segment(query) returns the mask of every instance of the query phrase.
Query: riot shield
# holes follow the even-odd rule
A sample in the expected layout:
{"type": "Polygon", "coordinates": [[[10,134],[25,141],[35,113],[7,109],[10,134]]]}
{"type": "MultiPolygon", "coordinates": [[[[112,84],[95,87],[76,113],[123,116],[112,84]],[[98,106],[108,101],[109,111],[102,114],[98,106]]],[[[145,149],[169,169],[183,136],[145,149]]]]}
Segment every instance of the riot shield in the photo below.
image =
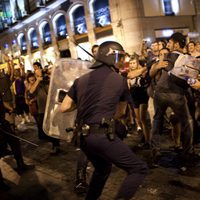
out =
{"type": "Polygon", "coordinates": [[[53,66],[50,82],[48,94],[44,119],[43,125],[43,129],[46,134],[50,136],[68,141],[72,138],[72,132],[65,130],[73,127],[76,115],[76,110],[71,112],[61,113],[59,110],[60,105],[64,98],[68,90],[73,83],[75,79],[79,77],[84,74],[88,73],[92,69],[89,69],[92,63],[85,61],[70,59],[63,58],[63,59],[58,60],[54,67],[53,66]]]}

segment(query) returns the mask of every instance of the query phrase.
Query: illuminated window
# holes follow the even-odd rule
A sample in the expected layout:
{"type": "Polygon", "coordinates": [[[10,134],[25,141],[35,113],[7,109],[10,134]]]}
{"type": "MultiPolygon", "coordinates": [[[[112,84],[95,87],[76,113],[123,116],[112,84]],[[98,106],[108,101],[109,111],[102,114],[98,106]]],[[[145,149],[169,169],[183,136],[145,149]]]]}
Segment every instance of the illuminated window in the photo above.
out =
{"type": "Polygon", "coordinates": [[[164,0],[162,1],[163,7],[163,9],[166,16],[173,16],[178,14],[179,10],[179,4],[178,0],[164,0]]]}
{"type": "Polygon", "coordinates": [[[43,40],[45,44],[50,44],[51,42],[51,36],[50,27],[48,23],[46,23],[42,29],[43,40]]]}
{"type": "Polygon", "coordinates": [[[2,29],[8,28],[8,26],[12,24],[12,13],[10,7],[10,0],[1,0],[0,3],[0,30],[4,30],[2,29]]]}
{"type": "Polygon", "coordinates": [[[30,34],[30,40],[31,48],[34,49],[38,48],[39,47],[38,42],[37,34],[35,29],[34,28],[30,34]]]}
{"type": "Polygon", "coordinates": [[[27,52],[27,47],[25,35],[22,33],[20,33],[17,39],[18,41],[18,45],[19,43],[20,49],[22,54],[27,52]]]}
{"type": "Polygon", "coordinates": [[[104,0],[98,1],[100,0],[94,0],[93,5],[94,15],[94,19],[96,27],[102,27],[110,24],[111,22],[109,7],[109,5],[108,0],[104,0]]]}
{"type": "Polygon", "coordinates": [[[80,6],[76,8],[76,11],[75,9],[72,15],[73,17],[74,33],[77,34],[82,34],[87,33],[87,30],[85,17],[84,8],[83,6],[80,6]]]}
{"type": "Polygon", "coordinates": [[[58,38],[66,38],[67,33],[66,22],[65,17],[66,16],[62,15],[56,20],[56,29],[58,38]]]}

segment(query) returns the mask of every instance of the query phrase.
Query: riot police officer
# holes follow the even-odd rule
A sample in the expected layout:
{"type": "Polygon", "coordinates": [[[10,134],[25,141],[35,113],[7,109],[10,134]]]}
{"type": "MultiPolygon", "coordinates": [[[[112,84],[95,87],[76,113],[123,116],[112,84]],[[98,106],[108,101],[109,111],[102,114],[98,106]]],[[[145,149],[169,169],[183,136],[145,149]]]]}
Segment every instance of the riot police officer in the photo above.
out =
{"type": "Polygon", "coordinates": [[[115,199],[130,199],[135,193],[138,187],[143,181],[147,173],[147,164],[137,158],[130,148],[117,137],[115,138],[114,117],[118,103],[125,100],[130,102],[130,95],[126,79],[117,73],[118,70],[123,63],[125,53],[122,46],[118,43],[109,41],[101,44],[96,57],[97,61],[92,65],[93,71],[75,80],[73,85],[69,90],[61,105],[61,112],[70,111],[77,108],[77,114],[76,123],[78,124],[77,128],[80,133],[81,142],[80,146],[95,168],[89,185],[89,189],[85,200],[95,200],[99,198],[102,192],[103,188],[110,173],[113,164],[127,172],[127,176],[121,186],[115,199]]]}
{"type": "MultiPolygon", "coordinates": [[[[33,169],[34,167],[34,165],[28,165],[24,163],[24,161],[21,150],[21,146],[19,141],[20,140],[15,137],[16,136],[11,127],[10,124],[5,118],[6,107],[2,99],[2,93],[0,93],[0,158],[6,155],[6,151],[7,145],[9,145],[11,149],[17,164],[17,170],[19,174],[22,174],[24,171],[33,169]]],[[[1,173],[0,176],[1,178],[1,173]]]]}

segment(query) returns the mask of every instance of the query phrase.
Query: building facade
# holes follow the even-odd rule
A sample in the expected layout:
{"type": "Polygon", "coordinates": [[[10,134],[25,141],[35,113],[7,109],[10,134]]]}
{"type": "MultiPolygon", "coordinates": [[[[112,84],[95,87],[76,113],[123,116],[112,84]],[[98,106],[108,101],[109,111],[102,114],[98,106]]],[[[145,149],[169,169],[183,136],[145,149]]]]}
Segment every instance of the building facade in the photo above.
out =
{"type": "Polygon", "coordinates": [[[159,38],[168,38],[174,31],[179,31],[195,40],[199,39],[200,26],[198,23],[200,16],[200,3],[196,0],[125,0],[33,0],[3,0],[0,6],[0,10],[7,10],[4,12],[0,12],[0,45],[1,49],[0,62],[4,62],[3,54],[11,54],[15,59],[23,58],[25,62],[25,66],[27,70],[31,70],[33,61],[41,61],[42,65],[44,66],[50,63],[54,63],[59,57],[65,57],[80,58],[84,60],[91,60],[90,56],[85,53],[78,45],[90,52],[92,44],[100,44],[104,41],[109,40],[114,40],[120,42],[124,47],[127,52],[131,53],[135,52],[140,53],[142,39],[150,43],[159,38]]]}

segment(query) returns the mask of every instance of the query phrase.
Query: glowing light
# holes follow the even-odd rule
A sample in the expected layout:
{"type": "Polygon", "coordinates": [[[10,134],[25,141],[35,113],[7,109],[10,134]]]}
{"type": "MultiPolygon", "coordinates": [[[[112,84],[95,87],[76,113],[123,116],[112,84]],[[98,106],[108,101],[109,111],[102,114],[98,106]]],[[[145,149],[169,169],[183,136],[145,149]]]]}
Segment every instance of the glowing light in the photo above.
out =
{"type": "Polygon", "coordinates": [[[16,44],[16,40],[12,40],[12,43],[13,45],[16,44]]]}
{"type": "Polygon", "coordinates": [[[151,42],[151,38],[149,37],[145,38],[144,37],[144,41],[151,42]]]}
{"type": "Polygon", "coordinates": [[[174,31],[170,29],[166,29],[168,30],[162,30],[162,33],[163,37],[170,37],[173,33],[174,31]]]}
{"type": "Polygon", "coordinates": [[[179,1],[177,0],[171,0],[172,7],[173,11],[176,15],[179,13],[179,1]]]}
{"type": "Polygon", "coordinates": [[[7,50],[9,46],[6,42],[4,45],[5,50],[6,48],[7,50]]]}

